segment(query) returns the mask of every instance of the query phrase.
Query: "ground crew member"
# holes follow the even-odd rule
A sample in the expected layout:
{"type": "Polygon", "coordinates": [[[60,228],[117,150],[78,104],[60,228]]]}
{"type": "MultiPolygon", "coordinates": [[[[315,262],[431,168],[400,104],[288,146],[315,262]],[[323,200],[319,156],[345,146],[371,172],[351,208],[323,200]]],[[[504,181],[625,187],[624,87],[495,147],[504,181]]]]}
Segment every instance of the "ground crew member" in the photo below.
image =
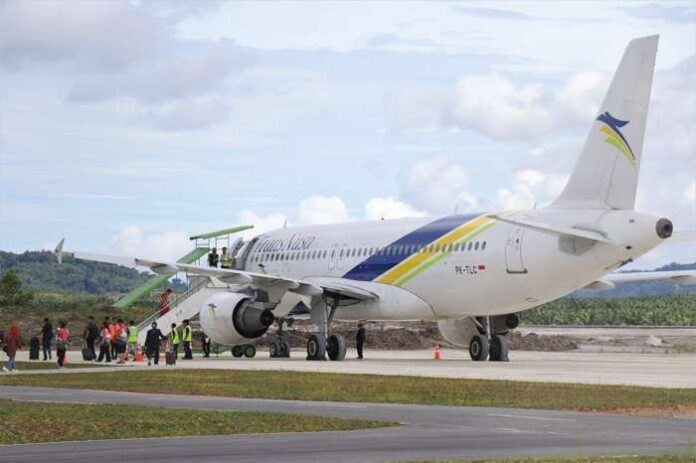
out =
{"type": "Polygon", "coordinates": [[[193,359],[191,347],[192,337],[192,329],[190,323],[188,319],[183,321],[184,326],[183,335],[184,354],[184,359],[188,360],[193,359]]]}
{"type": "Polygon", "coordinates": [[[135,355],[138,333],[138,329],[133,320],[130,320],[128,328],[128,337],[127,341],[128,343],[127,348],[127,352],[132,355],[135,361],[135,355]]]}
{"type": "Polygon", "coordinates": [[[233,267],[233,262],[231,257],[227,252],[227,248],[223,246],[222,251],[222,255],[220,259],[220,264],[221,268],[226,269],[232,269],[233,267]]]}
{"type": "Polygon", "coordinates": [[[167,288],[167,290],[162,293],[160,303],[160,316],[162,316],[169,312],[170,309],[169,304],[169,298],[172,292],[172,288],[167,288]]]}
{"type": "Polygon", "coordinates": [[[358,355],[357,359],[363,359],[363,348],[366,338],[366,331],[362,322],[358,323],[358,329],[356,335],[356,346],[358,355]]]}
{"type": "Polygon", "coordinates": [[[175,323],[171,323],[171,331],[169,336],[169,340],[172,350],[172,354],[175,362],[178,358],[178,350],[180,343],[180,337],[175,323]]]}
{"type": "Polygon", "coordinates": [[[201,333],[201,342],[202,348],[204,355],[205,358],[209,358],[210,356],[211,341],[210,337],[205,334],[206,333],[201,333]]]}
{"type": "Polygon", "coordinates": [[[210,253],[208,255],[208,261],[209,267],[212,267],[217,268],[219,260],[219,256],[217,252],[217,249],[214,247],[210,253]]]}
{"type": "Polygon", "coordinates": [[[146,355],[148,358],[148,366],[150,366],[153,359],[156,366],[158,365],[159,359],[159,350],[161,345],[161,341],[166,339],[166,338],[157,327],[157,323],[153,322],[150,330],[148,330],[146,337],[145,345],[146,351],[146,355]]]}

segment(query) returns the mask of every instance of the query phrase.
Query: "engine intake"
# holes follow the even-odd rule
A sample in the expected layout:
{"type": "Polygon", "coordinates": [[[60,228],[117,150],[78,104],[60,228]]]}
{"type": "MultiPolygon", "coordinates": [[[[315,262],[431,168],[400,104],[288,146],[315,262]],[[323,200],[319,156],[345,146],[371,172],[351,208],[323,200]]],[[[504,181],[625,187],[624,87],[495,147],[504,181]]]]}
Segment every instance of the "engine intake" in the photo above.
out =
{"type": "Polygon", "coordinates": [[[220,292],[212,296],[203,304],[200,314],[201,328],[211,339],[220,344],[234,345],[246,342],[250,339],[257,338],[265,334],[269,326],[273,324],[274,318],[272,311],[257,307],[248,295],[234,292],[220,292]]]}
{"type": "Polygon", "coordinates": [[[274,314],[269,310],[265,310],[254,307],[249,299],[245,299],[240,302],[234,310],[232,316],[233,325],[238,332],[245,338],[254,338],[262,336],[267,330],[269,326],[273,324],[274,320],[274,314]]]}

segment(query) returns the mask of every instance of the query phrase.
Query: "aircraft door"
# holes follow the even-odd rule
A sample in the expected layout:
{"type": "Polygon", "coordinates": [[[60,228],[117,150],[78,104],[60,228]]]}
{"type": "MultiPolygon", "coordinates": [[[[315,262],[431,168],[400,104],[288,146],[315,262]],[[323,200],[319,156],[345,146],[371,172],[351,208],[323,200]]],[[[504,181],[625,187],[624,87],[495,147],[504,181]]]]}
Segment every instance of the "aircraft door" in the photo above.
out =
{"type": "Polygon", "coordinates": [[[508,273],[528,273],[523,261],[522,248],[524,233],[524,227],[514,226],[508,236],[506,243],[505,251],[506,269],[508,273]]]}

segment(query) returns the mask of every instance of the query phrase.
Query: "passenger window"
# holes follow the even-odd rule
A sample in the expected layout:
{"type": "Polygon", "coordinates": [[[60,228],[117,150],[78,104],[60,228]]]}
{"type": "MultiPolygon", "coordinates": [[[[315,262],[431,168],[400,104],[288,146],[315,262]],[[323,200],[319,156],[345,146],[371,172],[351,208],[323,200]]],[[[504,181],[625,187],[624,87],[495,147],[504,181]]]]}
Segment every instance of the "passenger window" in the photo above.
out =
{"type": "Polygon", "coordinates": [[[475,244],[474,250],[477,251],[478,251],[479,247],[479,243],[478,240],[475,244]]]}
{"type": "Polygon", "coordinates": [[[469,242],[467,248],[468,251],[471,251],[473,243],[471,242],[469,242]]]}
{"type": "Polygon", "coordinates": [[[483,241],[481,247],[482,252],[484,250],[485,250],[487,242],[485,241],[483,241]]]}

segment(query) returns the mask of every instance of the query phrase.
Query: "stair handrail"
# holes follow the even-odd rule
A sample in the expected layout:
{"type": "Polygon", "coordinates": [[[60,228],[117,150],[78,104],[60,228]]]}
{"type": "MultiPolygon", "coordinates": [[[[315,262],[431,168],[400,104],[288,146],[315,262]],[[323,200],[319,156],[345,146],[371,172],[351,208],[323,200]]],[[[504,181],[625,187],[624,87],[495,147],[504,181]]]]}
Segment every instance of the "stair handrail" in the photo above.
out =
{"type": "MultiPolygon", "coordinates": [[[[190,287],[188,290],[181,294],[176,296],[175,301],[169,305],[170,311],[172,310],[195,293],[204,286],[208,284],[209,280],[208,278],[203,278],[196,284],[190,287]]],[[[160,317],[161,308],[158,308],[157,310],[150,314],[140,321],[138,322],[137,326],[139,331],[148,326],[154,321],[160,317]]]]}

